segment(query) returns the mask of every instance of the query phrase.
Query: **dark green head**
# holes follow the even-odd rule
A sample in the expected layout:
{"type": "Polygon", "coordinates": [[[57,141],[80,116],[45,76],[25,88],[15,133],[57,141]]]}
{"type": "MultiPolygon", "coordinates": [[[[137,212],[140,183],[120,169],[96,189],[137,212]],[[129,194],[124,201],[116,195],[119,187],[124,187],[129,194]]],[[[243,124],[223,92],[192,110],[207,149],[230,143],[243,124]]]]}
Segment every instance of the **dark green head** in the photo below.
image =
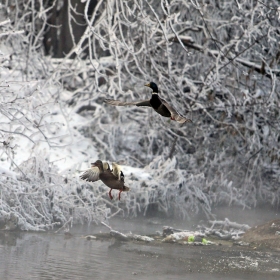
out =
{"type": "Polygon", "coordinates": [[[151,82],[147,84],[144,86],[150,87],[153,91],[154,93],[158,93],[158,89],[157,85],[153,82],[151,82]]]}

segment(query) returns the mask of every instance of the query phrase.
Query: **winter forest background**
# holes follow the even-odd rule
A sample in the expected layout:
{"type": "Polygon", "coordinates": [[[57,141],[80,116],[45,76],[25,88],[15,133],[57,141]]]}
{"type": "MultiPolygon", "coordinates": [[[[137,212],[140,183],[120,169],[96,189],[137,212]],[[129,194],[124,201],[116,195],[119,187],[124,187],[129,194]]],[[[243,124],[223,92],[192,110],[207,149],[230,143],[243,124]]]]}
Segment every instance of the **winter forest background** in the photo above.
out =
{"type": "Polygon", "coordinates": [[[245,209],[265,204],[279,207],[280,191],[279,183],[280,177],[280,115],[280,67],[280,10],[278,0],[244,0],[226,1],[204,0],[146,0],[60,1],[13,0],[1,1],[0,20],[0,92],[0,161],[0,224],[6,229],[16,226],[24,230],[40,230],[73,224],[97,222],[118,215],[133,217],[153,213],[185,218],[194,213],[204,212],[208,218],[214,205],[237,205],[245,209]],[[78,176],[96,159],[116,161],[123,165],[126,181],[131,190],[118,202],[116,192],[112,201],[108,197],[108,188],[100,182],[92,184],[80,180],[78,176]],[[152,109],[132,107],[111,107],[103,103],[104,98],[127,100],[148,99],[151,93],[143,84],[151,81],[158,83],[161,96],[170,102],[183,115],[193,120],[193,124],[179,124],[157,115],[152,109]]]}

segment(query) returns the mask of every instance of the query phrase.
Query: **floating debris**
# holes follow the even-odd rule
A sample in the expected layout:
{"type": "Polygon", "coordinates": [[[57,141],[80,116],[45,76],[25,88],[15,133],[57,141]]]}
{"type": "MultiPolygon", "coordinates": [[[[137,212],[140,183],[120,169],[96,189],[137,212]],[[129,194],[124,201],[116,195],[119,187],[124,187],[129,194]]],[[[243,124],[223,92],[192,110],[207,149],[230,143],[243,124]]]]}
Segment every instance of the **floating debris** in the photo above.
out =
{"type": "Polygon", "coordinates": [[[232,222],[228,219],[226,217],[224,221],[210,221],[211,227],[199,226],[200,230],[205,233],[206,237],[211,235],[216,236],[220,239],[229,241],[233,240],[235,241],[241,239],[245,232],[250,229],[250,226],[245,224],[239,224],[235,222],[232,222]]]}
{"type": "Polygon", "coordinates": [[[115,230],[110,226],[104,222],[102,224],[109,229],[110,233],[103,233],[95,234],[94,239],[109,239],[113,238],[117,241],[125,242],[132,241],[153,242],[157,243],[166,242],[172,243],[185,244],[197,246],[207,245],[218,244],[218,243],[211,241],[207,238],[211,238],[222,240],[226,240],[231,241],[231,244],[235,241],[234,245],[244,246],[248,246],[249,243],[242,241],[237,241],[244,232],[244,231],[240,229],[249,228],[249,226],[242,224],[238,224],[234,222],[230,222],[227,218],[225,221],[219,221],[211,222],[212,226],[209,228],[200,225],[199,230],[186,230],[175,228],[168,226],[164,226],[161,233],[158,230],[156,235],[149,235],[151,236],[129,233],[125,234],[119,231],[115,230]]]}
{"type": "Polygon", "coordinates": [[[128,241],[129,239],[130,238],[126,235],[120,232],[113,230],[111,230],[110,233],[111,236],[121,241],[128,241]]]}
{"type": "Polygon", "coordinates": [[[134,240],[141,241],[149,242],[154,241],[154,238],[148,236],[136,235],[131,233],[126,235],[120,232],[112,229],[112,227],[111,227],[104,222],[102,222],[103,225],[109,229],[110,229],[110,236],[111,236],[117,239],[117,240],[124,241],[134,240]]]}
{"type": "Polygon", "coordinates": [[[97,239],[96,236],[91,235],[87,235],[87,236],[82,237],[88,240],[96,240],[97,239]]]}
{"type": "Polygon", "coordinates": [[[238,229],[245,231],[250,229],[251,227],[249,225],[245,224],[241,224],[234,222],[232,222],[227,218],[226,217],[224,221],[209,221],[212,225],[212,229],[216,226],[222,226],[223,229],[233,228],[238,229]]]}
{"type": "Polygon", "coordinates": [[[132,239],[139,241],[151,242],[155,240],[154,238],[148,236],[136,235],[131,235],[132,239]]]}
{"type": "Polygon", "coordinates": [[[176,229],[175,228],[168,226],[163,226],[163,230],[162,234],[163,236],[167,236],[174,233],[178,232],[182,232],[186,230],[176,229]]]}
{"type": "Polygon", "coordinates": [[[200,233],[202,232],[194,231],[181,231],[183,232],[179,232],[173,233],[169,235],[162,240],[162,242],[174,242],[183,241],[187,243],[199,242],[205,245],[207,244],[207,240],[205,238],[205,234],[200,233]]]}

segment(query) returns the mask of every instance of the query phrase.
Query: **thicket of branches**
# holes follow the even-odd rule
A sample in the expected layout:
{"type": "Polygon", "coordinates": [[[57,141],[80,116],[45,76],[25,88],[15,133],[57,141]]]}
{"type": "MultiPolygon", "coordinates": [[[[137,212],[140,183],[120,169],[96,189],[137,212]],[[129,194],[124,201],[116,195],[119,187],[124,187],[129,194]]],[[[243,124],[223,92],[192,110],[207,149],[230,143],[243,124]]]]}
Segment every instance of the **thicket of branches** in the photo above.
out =
{"type": "MultiPolygon", "coordinates": [[[[11,163],[11,167],[17,174],[6,172],[1,183],[1,212],[3,216],[16,215],[25,230],[54,225],[57,220],[64,223],[85,219],[91,221],[108,216],[109,210],[136,215],[155,205],[158,210],[185,216],[192,210],[202,209],[209,214],[213,204],[235,204],[250,207],[262,202],[278,205],[280,196],[279,185],[280,172],[279,133],[279,75],[280,43],[278,1],[230,1],[224,2],[210,1],[150,1],[142,0],[120,1],[114,0],[98,1],[92,13],[88,13],[90,1],[84,1],[85,32],[77,42],[74,35],[75,30],[70,29],[74,47],[60,59],[53,59],[44,55],[43,41],[52,8],[61,9],[59,1],[37,1],[31,0],[2,4],[0,27],[1,49],[1,148],[2,158],[11,163]],[[68,144],[73,136],[71,124],[66,119],[62,98],[63,90],[71,91],[72,95],[66,104],[76,112],[89,119],[91,123],[79,128],[79,132],[90,139],[99,153],[99,158],[114,161],[122,160],[128,165],[145,168],[152,176],[151,180],[138,181],[127,173],[127,179],[133,187],[123,205],[117,202],[109,203],[100,196],[103,192],[63,174],[59,174],[46,155],[42,155],[39,143],[43,142],[49,147],[68,144]],[[194,123],[181,125],[162,118],[150,109],[129,107],[109,107],[102,102],[105,97],[126,100],[147,99],[151,92],[143,86],[149,81],[157,82],[160,90],[160,95],[176,107],[181,114],[192,118],[194,123]],[[24,139],[35,152],[30,159],[33,167],[22,167],[13,153],[17,149],[10,143],[13,137],[24,139]],[[60,113],[65,117],[63,121],[54,123],[49,115],[50,109],[53,115],[60,113]],[[51,192],[56,203],[51,206],[51,192]],[[13,82],[9,77],[17,77],[21,79],[13,82]],[[82,195],[81,204],[74,202],[82,195]],[[59,219],[54,213],[62,213],[59,219]]],[[[68,18],[64,21],[70,24],[77,12],[74,1],[68,1],[68,18]]],[[[61,26],[55,26],[59,35],[61,26]]]]}
{"type": "Polygon", "coordinates": [[[144,1],[99,1],[91,17],[85,17],[88,25],[85,35],[77,45],[76,51],[84,44],[88,47],[90,64],[92,71],[84,80],[86,84],[77,94],[73,100],[80,105],[83,100],[94,106],[102,106],[100,113],[94,115],[92,126],[87,130],[102,149],[102,156],[115,159],[125,157],[129,164],[146,166],[155,156],[162,155],[169,156],[172,145],[176,139],[175,151],[171,154],[177,158],[177,168],[188,170],[188,174],[202,174],[205,180],[202,186],[200,181],[196,188],[203,189],[211,203],[236,203],[245,206],[257,205],[257,200],[279,205],[279,77],[280,73],[279,64],[280,53],[279,44],[279,13],[277,1],[230,1],[220,3],[216,1],[144,1]],[[150,96],[150,92],[143,87],[144,83],[152,80],[158,84],[163,97],[170,101],[181,113],[193,119],[194,125],[179,125],[161,118],[150,110],[135,108],[113,108],[102,105],[102,98],[106,97],[127,100],[142,99],[150,96]],[[111,63],[105,63],[102,51],[111,55],[111,63]]]}

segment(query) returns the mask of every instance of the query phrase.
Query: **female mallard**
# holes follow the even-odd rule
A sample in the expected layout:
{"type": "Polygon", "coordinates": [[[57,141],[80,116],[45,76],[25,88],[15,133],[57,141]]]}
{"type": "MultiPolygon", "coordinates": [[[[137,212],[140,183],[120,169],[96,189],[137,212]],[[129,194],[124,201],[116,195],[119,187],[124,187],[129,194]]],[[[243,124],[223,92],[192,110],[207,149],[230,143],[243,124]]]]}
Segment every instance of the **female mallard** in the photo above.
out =
{"type": "Polygon", "coordinates": [[[146,100],[141,101],[129,102],[124,102],[116,100],[108,99],[104,99],[105,103],[116,106],[128,106],[132,105],[141,106],[145,106],[152,107],[156,112],[164,117],[170,117],[171,119],[176,121],[180,123],[191,122],[193,121],[182,116],[170,105],[163,99],[158,96],[158,89],[157,85],[153,82],[151,82],[145,85],[145,86],[149,87],[153,90],[151,98],[146,100]]]}
{"type": "Polygon", "coordinates": [[[85,171],[80,177],[82,179],[86,181],[93,182],[100,180],[107,186],[110,188],[109,195],[110,199],[113,199],[113,196],[111,194],[112,189],[118,189],[119,191],[119,201],[121,196],[121,192],[125,191],[129,191],[129,188],[124,185],[124,176],[119,166],[115,163],[113,163],[113,171],[110,170],[110,165],[106,162],[102,162],[101,160],[97,160],[95,163],[91,163],[91,168],[85,171]]]}

